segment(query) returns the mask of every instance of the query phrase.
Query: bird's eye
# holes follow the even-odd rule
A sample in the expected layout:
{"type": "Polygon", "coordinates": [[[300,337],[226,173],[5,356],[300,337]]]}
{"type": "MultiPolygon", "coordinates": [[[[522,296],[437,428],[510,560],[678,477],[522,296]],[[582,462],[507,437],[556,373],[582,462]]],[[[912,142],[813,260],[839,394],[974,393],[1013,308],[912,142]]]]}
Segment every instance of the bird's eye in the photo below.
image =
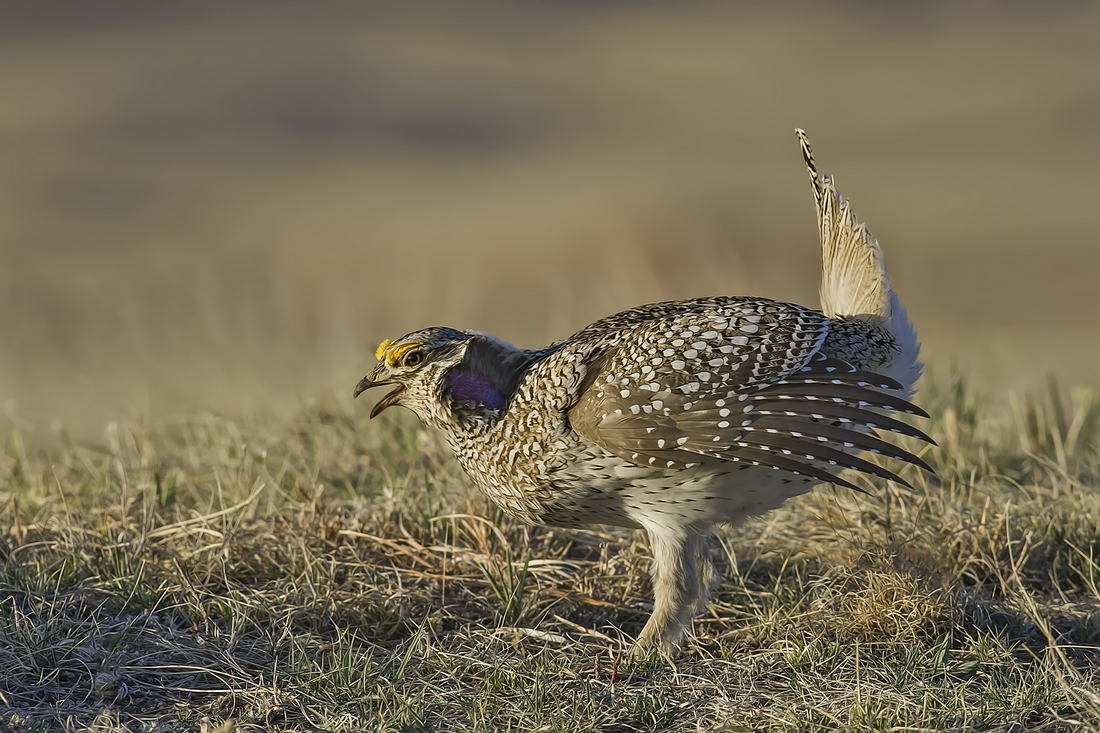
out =
{"type": "Polygon", "coordinates": [[[424,361],[423,353],[419,351],[412,351],[403,358],[403,365],[406,367],[417,367],[424,361]]]}

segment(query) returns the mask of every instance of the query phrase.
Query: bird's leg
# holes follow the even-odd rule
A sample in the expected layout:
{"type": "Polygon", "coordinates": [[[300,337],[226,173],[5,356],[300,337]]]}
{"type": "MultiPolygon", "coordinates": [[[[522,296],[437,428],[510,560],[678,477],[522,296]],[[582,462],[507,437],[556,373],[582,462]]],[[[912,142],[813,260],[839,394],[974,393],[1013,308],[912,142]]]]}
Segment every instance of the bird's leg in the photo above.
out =
{"type": "Polygon", "coordinates": [[[697,573],[699,580],[694,611],[696,615],[703,613],[706,609],[711,593],[718,585],[720,581],[711,553],[709,543],[709,534],[697,534],[695,537],[694,550],[697,573]]]}
{"type": "Polygon", "coordinates": [[[636,652],[644,653],[654,647],[671,656],[677,654],[695,611],[700,593],[700,584],[696,563],[697,535],[686,528],[652,525],[647,528],[654,560],[652,570],[654,594],[654,608],[651,616],[638,638],[636,652]]]}

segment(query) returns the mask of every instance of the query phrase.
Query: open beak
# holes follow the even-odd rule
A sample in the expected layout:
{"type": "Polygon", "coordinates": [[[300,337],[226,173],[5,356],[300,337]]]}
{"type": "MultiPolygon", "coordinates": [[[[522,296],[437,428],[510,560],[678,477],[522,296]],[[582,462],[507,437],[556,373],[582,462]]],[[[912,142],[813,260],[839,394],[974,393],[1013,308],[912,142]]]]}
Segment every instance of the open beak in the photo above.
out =
{"type": "MultiPolygon", "coordinates": [[[[397,384],[395,388],[384,396],[374,407],[370,414],[370,418],[374,418],[384,410],[393,404],[400,395],[405,389],[404,385],[397,384]]],[[[393,382],[381,381],[376,382],[371,380],[368,375],[361,380],[356,386],[353,393],[353,398],[358,396],[365,391],[374,387],[394,384],[393,382]]]]}

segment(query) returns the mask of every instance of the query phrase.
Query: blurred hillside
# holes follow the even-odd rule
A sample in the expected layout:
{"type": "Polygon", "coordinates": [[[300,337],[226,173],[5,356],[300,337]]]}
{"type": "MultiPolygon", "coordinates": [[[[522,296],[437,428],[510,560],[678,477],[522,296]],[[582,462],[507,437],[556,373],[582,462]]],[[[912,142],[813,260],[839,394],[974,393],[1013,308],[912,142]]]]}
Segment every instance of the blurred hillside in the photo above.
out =
{"type": "Polygon", "coordinates": [[[543,345],[615,310],[659,299],[720,293],[757,294],[816,305],[817,237],[811,194],[792,129],[806,127],[819,160],[884,245],[893,276],[938,374],[965,363],[986,391],[1032,386],[1050,371],[1069,383],[1100,386],[1100,176],[1100,6],[1086,3],[850,3],[786,5],[559,3],[416,5],[355,3],[29,3],[4,0],[0,10],[0,429],[16,424],[41,437],[55,418],[76,431],[97,430],[110,418],[208,408],[228,413],[292,409],[305,400],[348,396],[381,339],[436,322],[488,331],[525,346],[543,345]]]}

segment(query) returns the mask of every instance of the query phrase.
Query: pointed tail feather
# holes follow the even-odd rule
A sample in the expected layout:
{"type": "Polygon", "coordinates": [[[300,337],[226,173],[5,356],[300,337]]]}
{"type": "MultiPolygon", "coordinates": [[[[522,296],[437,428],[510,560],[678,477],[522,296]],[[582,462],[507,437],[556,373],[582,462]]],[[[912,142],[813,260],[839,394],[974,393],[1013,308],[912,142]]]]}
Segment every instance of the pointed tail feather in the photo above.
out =
{"type": "Polygon", "coordinates": [[[862,222],[857,219],[848,202],[837,190],[833,178],[817,170],[812,151],[804,130],[796,129],[812,185],[817,210],[822,252],[822,276],[820,295],[823,312],[832,319],[857,318],[880,326],[893,337],[899,352],[886,367],[878,370],[899,382],[910,395],[923,366],[919,359],[919,346],[915,331],[891,284],[881,247],[862,222]]]}
{"type": "Polygon", "coordinates": [[[822,247],[823,274],[820,291],[823,310],[829,317],[852,316],[876,316],[885,320],[891,315],[890,282],[881,247],[867,229],[866,225],[857,220],[848,202],[837,190],[832,177],[818,172],[809,143],[803,130],[797,132],[814,192],[822,247]]]}

